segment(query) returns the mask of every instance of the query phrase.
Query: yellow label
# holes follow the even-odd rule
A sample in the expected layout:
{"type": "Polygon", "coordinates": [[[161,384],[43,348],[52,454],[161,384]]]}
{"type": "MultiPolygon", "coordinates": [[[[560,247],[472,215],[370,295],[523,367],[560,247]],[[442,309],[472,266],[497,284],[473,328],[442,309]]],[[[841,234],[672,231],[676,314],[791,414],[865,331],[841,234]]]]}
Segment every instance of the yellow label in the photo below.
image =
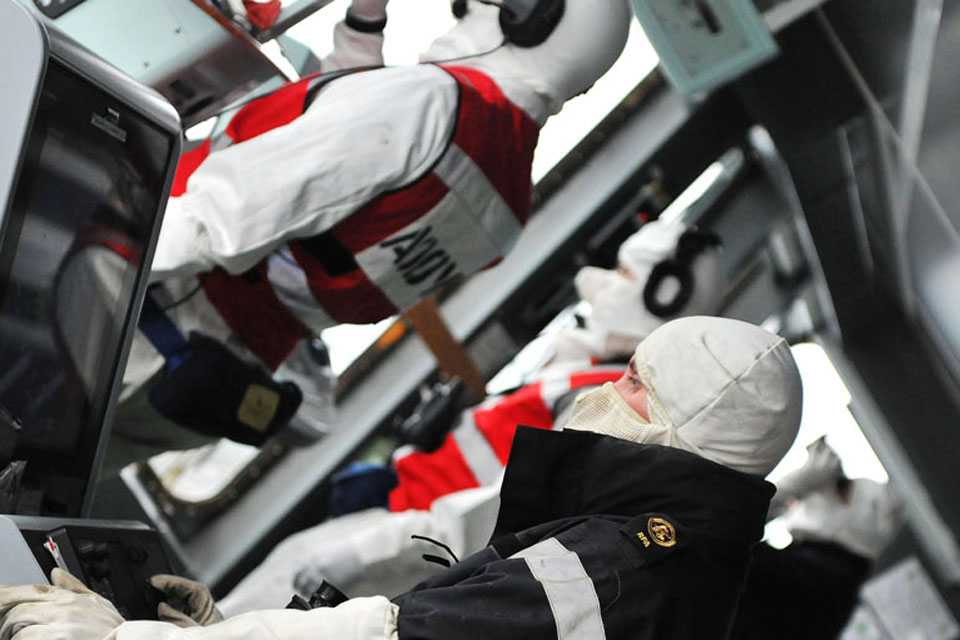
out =
{"type": "Polygon", "coordinates": [[[279,394],[261,385],[251,383],[246,391],[237,413],[237,419],[243,424],[257,431],[264,432],[269,426],[275,414],[280,402],[279,394]]]}
{"type": "Polygon", "coordinates": [[[645,548],[649,547],[651,544],[649,540],[646,535],[642,532],[637,532],[637,536],[640,540],[645,548]]]}
{"type": "Polygon", "coordinates": [[[675,527],[664,518],[653,517],[648,520],[647,529],[654,542],[660,546],[667,547],[672,547],[677,544],[675,527]]]}

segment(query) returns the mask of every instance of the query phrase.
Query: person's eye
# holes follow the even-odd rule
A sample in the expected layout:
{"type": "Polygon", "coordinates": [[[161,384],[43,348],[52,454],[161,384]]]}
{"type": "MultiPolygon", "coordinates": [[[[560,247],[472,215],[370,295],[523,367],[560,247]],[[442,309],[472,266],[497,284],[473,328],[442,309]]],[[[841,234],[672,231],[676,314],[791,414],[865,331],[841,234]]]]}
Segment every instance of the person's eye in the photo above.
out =
{"type": "Polygon", "coordinates": [[[642,387],[642,383],[638,378],[634,377],[630,377],[629,379],[633,387],[642,387]]]}

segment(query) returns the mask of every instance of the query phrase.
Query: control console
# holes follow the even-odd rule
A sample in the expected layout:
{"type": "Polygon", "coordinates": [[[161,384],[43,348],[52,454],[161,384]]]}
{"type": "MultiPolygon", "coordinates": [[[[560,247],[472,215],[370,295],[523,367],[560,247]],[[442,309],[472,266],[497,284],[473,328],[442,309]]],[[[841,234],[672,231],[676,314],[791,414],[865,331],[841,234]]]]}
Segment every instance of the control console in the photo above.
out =
{"type": "MultiPolygon", "coordinates": [[[[43,574],[48,576],[53,568],[58,566],[82,580],[89,588],[112,602],[125,619],[156,619],[160,595],[148,582],[152,575],[173,573],[157,532],[138,522],[83,520],[18,516],[7,516],[15,523],[33,556],[39,564],[43,574]]],[[[0,584],[4,583],[3,568],[0,568],[0,584]]]]}

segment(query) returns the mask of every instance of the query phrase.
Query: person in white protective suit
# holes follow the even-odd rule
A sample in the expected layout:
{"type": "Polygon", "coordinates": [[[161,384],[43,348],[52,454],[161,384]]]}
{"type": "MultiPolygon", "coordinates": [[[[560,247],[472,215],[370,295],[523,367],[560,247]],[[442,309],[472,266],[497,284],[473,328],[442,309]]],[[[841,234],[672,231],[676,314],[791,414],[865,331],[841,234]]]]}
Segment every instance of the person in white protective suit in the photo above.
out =
{"type": "Polygon", "coordinates": [[[777,492],[771,504],[770,516],[783,515],[793,542],[784,549],[776,549],[763,542],[755,548],[753,563],[730,640],[759,640],[774,637],[786,640],[836,640],[854,611],[860,588],[869,575],[874,562],[900,529],[904,521],[902,503],[896,492],[889,485],[868,479],[849,479],[844,475],[839,458],[822,437],[808,448],[809,458],[803,467],[787,475],[777,483],[777,492]]]}
{"type": "MultiPolygon", "coordinates": [[[[102,471],[105,476],[111,475],[132,461],[145,459],[162,451],[193,448],[207,444],[222,434],[197,431],[157,411],[149,395],[164,367],[165,357],[151,341],[142,327],[135,335],[126,367],[115,424],[102,471]]],[[[301,388],[303,403],[287,427],[286,442],[296,444],[315,440],[335,418],[333,390],[336,380],[324,362],[318,362],[313,344],[319,344],[318,339],[305,339],[285,358],[280,377],[293,381],[301,388]]],[[[153,287],[151,294],[184,336],[203,335],[223,344],[251,367],[263,369],[267,364],[236,337],[219,313],[200,292],[200,279],[193,277],[172,277],[153,287]]],[[[357,67],[381,66],[387,0],[352,0],[345,18],[334,26],[333,50],[321,60],[323,73],[339,72],[357,67]]],[[[211,141],[206,141],[198,147],[183,153],[178,171],[178,181],[184,182],[210,154],[211,141]]],[[[266,7],[271,15],[279,6],[247,0],[231,0],[231,9],[240,15],[263,16],[266,7]]],[[[232,433],[236,439],[258,445],[268,434],[255,432],[245,437],[232,433]]],[[[271,362],[269,368],[276,368],[277,362],[271,362]]]]}
{"type": "Polygon", "coordinates": [[[9,587],[0,589],[1,638],[26,640],[30,633],[67,640],[227,640],[274,640],[535,637],[595,637],[640,639],[722,637],[729,627],[746,572],[751,547],[760,538],[774,488],[762,479],[790,447],[799,426],[802,397],[799,374],[785,341],[757,327],[727,318],[693,317],[669,322],[640,343],[623,378],[579,397],[566,430],[559,432],[531,429],[519,431],[501,493],[502,502],[492,545],[391,601],[381,596],[354,598],[332,609],[251,612],[204,627],[181,628],[166,622],[124,622],[107,602],[56,572],[53,587],[9,587]],[[575,586],[581,597],[562,600],[562,585],[575,586]]]}
{"type": "MultiPolygon", "coordinates": [[[[506,39],[500,25],[501,9],[471,0],[465,17],[422,56],[424,64],[373,69],[379,59],[353,60],[364,68],[309,77],[243,107],[222,134],[183,155],[152,265],[153,287],[147,297],[181,336],[179,343],[201,344],[205,357],[180,362],[164,331],[144,331],[157,323],[144,321],[133,345],[120,404],[149,409],[193,430],[258,445],[284,426],[284,409],[297,401],[280,387],[267,396],[218,389],[233,378],[205,374],[211,360],[222,363],[227,355],[208,344],[226,345],[228,353],[267,372],[277,368],[302,339],[338,323],[373,323],[408,308],[444,284],[497,263],[512,248],[532,208],[531,163],[540,128],[569,99],[588,90],[615,61],[625,45],[632,15],[627,0],[566,0],[563,15],[541,44],[522,46],[506,39]],[[209,398],[237,399],[211,418],[209,398]]],[[[158,429],[142,420],[124,420],[132,440],[145,445],[160,439],[153,451],[199,444],[171,442],[189,430],[158,429]]]]}
{"type": "Polygon", "coordinates": [[[626,239],[618,249],[618,270],[583,267],[574,279],[580,296],[593,302],[582,327],[563,328],[546,348],[550,358],[547,367],[533,371],[525,382],[528,387],[540,383],[538,387],[519,391],[504,398],[490,398],[470,414],[465,413],[456,429],[439,450],[426,457],[419,450],[400,450],[393,459],[401,485],[390,494],[391,510],[427,509],[434,498],[455,491],[492,483],[498,477],[509,451],[498,451],[498,441],[509,442],[517,423],[548,428],[563,425],[559,417],[579,387],[602,384],[629,359],[640,340],[669,319],[687,315],[711,315],[719,312],[726,286],[719,258],[719,239],[711,232],[697,229],[678,222],[652,221],[626,239]],[[675,281],[650,279],[652,273],[679,264],[685,272],[686,294],[680,299],[675,281]],[[650,286],[654,310],[649,309],[643,297],[650,286]],[[495,468],[481,462],[493,458],[500,460],[495,468]],[[468,468],[469,473],[459,475],[448,470],[468,468]],[[662,303],[670,303],[669,314],[663,313],[662,303]]]}
{"type": "MultiPolygon", "coordinates": [[[[712,235],[677,222],[652,221],[630,236],[618,250],[619,271],[584,267],[577,276],[578,293],[594,301],[584,328],[568,328],[555,337],[555,356],[548,368],[535,374],[522,389],[508,395],[488,398],[480,406],[464,411],[441,447],[428,454],[413,448],[400,448],[393,457],[399,483],[389,496],[389,509],[376,508],[342,516],[288,537],[218,604],[227,616],[288,602],[292,589],[307,597],[325,580],[353,595],[397,595],[439,571],[438,565],[422,561],[423,553],[434,553],[437,549],[414,534],[443,542],[461,557],[482,549],[492,530],[499,502],[499,485],[508,451],[498,451],[498,443],[511,441],[517,423],[547,429],[562,429],[577,394],[620,376],[623,366],[643,337],[666,320],[651,313],[641,301],[648,276],[662,262],[676,260],[680,238],[694,236],[702,240],[703,250],[690,258],[695,291],[674,316],[716,313],[725,290],[718,248],[712,235]],[[605,287],[617,288],[621,295],[595,295],[605,287]],[[584,288],[591,278],[603,284],[584,288]],[[594,313],[603,320],[594,323],[594,313]]],[[[676,291],[664,291],[666,300],[671,300],[676,291]]]]}

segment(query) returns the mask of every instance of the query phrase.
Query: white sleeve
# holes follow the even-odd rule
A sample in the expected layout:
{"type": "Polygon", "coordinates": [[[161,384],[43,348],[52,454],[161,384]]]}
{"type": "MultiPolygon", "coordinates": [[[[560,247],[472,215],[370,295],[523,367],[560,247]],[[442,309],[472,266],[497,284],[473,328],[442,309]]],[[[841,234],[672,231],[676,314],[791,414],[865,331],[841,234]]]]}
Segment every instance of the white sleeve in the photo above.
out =
{"type": "Polygon", "coordinates": [[[378,195],[403,186],[425,173],[444,151],[457,119],[458,85],[446,72],[429,64],[361,72],[330,83],[304,115],[289,124],[210,155],[188,180],[186,193],[168,203],[153,266],[153,281],[176,275],[191,275],[220,265],[233,274],[244,272],[289,240],[319,234],[351,214],[378,195]]]}
{"type": "Polygon", "coordinates": [[[127,622],[116,628],[105,640],[398,640],[397,623],[398,606],[382,597],[352,599],[335,608],[323,608],[310,611],[284,610],[271,610],[248,613],[207,627],[180,628],[170,623],[141,621],[127,622]]]}
{"type": "Polygon", "coordinates": [[[390,513],[383,509],[372,509],[335,518],[292,535],[276,546],[260,564],[240,581],[227,596],[216,603],[218,607],[227,618],[258,609],[284,607],[295,592],[295,576],[306,566],[314,564],[333,565],[335,575],[328,574],[327,578],[351,596],[365,595],[351,589],[343,580],[343,575],[350,573],[355,563],[350,543],[358,532],[366,530],[376,530],[393,520],[390,513]]]}
{"type": "Polygon", "coordinates": [[[348,26],[345,22],[341,21],[334,27],[334,47],[332,52],[323,59],[321,68],[323,72],[329,72],[364,66],[383,66],[383,61],[382,49],[384,41],[383,32],[367,33],[358,31],[348,26]]]}
{"type": "Polygon", "coordinates": [[[442,556],[443,552],[426,543],[410,538],[415,534],[445,542],[461,558],[483,549],[492,533],[499,507],[499,484],[493,486],[457,492],[436,500],[429,511],[388,512],[382,509],[373,509],[340,517],[295,534],[281,543],[217,605],[226,617],[230,617],[260,608],[283,606],[289,601],[297,585],[307,594],[325,580],[352,596],[384,595],[390,597],[403,593],[440,570],[439,566],[422,560],[422,554],[427,552],[442,556]]]}

